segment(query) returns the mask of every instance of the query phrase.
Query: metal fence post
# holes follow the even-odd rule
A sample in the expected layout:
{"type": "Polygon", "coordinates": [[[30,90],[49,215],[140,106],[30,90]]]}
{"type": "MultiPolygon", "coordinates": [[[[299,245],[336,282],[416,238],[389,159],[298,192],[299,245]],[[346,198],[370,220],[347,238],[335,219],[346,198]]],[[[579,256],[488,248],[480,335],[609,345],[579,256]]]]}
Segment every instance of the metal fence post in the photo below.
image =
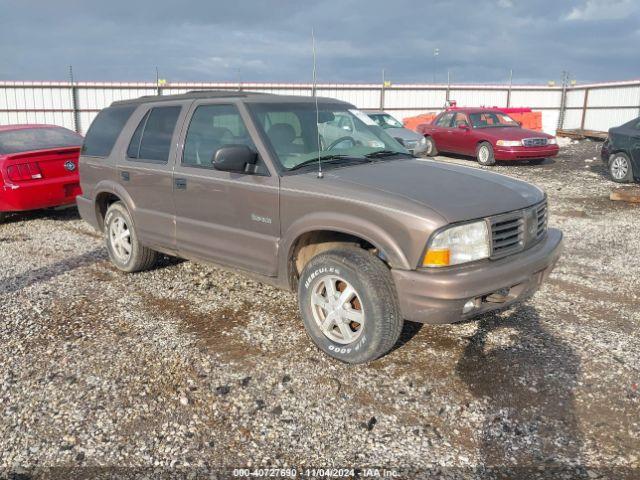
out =
{"type": "Polygon", "coordinates": [[[585,126],[586,114],[587,114],[588,102],[589,93],[590,89],[585,87],[584,98],[582,116],[580,130],[584,130],[585,126]]]}
{"type": "Polygon", "coordinates": [[[513,75],[513,71],[511,68],[510,72],[509,81],[509,87],[507,91],[507,96],[506,107],[509,108],[510,108],[511,104],[511,97],[512,85],[513,75]]]}
{"type": "Polygon", "coordinates": [[[382,83],[380,91],[380,110],[384,112],[385,106],[385,92],[386,84],[385,71],[383,68],[382,73],[382,83]]]}
{"type": "Polygon", "coordinates": [[[565,112],[566,110],[566,99],[568,80],[569,75],[567,71],[563,71],[563,76],[561,97],[560,108],[557,127],[557,130],[563,130],[565,112]]]}
{"type": "Polygon", "coordinates": [[[72,99],[72,103],[73,121],[74,129],[77,133],[81,133],[81,121],[80,116],[78,95],[77,88],[74,79],[72,66],[69,66],[69,74],[71,90],[72,99]]]}

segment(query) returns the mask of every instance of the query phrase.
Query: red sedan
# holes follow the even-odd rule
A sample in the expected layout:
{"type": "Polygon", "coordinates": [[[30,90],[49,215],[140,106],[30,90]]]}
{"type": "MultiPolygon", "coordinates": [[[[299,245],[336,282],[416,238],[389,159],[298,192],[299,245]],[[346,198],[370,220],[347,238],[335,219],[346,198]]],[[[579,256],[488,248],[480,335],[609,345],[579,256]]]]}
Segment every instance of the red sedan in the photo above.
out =
{"type": "Polygon", "coordinates": [[[8,212],[24,211],[71,204],[75,203],[75,197],[81,193],[77,168],[80,150],[83,140],[82,136],[62,127],[47,125],[12,125],[0,127],[0,222],[8,212]]]}
{"type": "Polygon", "coordinates": [[[481,165],[494,165],[496,160],[527,160],[531,163],[540,163],[546,158],[557,156],[559,149],[555,137],[544,133],[522,128],[520,124],[499,110],[476,108],[466,108],[444,111],[429,124],[419,124],[416,130],[427,138],[426,153],[430,156],[436,155],[439,151],[474,156],[481,165]]]}

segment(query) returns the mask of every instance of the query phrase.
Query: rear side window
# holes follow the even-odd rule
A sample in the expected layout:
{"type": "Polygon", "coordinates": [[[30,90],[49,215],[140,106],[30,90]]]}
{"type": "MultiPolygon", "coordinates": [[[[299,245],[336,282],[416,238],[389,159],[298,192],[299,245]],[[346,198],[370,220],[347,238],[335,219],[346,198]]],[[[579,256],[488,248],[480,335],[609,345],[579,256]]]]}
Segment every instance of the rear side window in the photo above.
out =
{"type": "Polygon", "coordinates": [[[10,154],[30,151],[41,150],[63,147],[80,146],[82,143],[82,137],[71,131],[61,127],[48,127],[44,128],[35,128],[11,130],[0,132],[0,154],[10,154]]]}
{"type": "Polygon", "coordinates": [[[143,118],[140,122],[133,135],[127,151],[127,155],[130,159],[144,161],[152,161],[156,162],[167,163],[171,147],[171,143],[177,120],[181,110],[181,106],[153,107],[143,118]]]}
{"type": "Polygon", "coordinates": [[[109,155],[122,129],[136,107],[134,106],[119,106],[117,107],[110,107],[102,110],[93,121],[86,135],[82,150],[82,154],[88,156],[105,157],[109,155]]]}

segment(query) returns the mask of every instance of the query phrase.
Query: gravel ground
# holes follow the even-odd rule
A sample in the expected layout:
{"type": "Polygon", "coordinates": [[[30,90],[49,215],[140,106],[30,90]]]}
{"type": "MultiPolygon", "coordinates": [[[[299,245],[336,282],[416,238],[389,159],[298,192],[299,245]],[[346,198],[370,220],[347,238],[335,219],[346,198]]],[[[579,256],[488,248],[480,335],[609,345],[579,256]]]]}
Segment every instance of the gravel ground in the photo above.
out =
{"type": "MultiPolygon", "coordinates": [[[[187,477],[219,472],[222,479],[238,467],[357,467],[356,477],[371,478],[374,466],[398,478],[533,478],[640,478],[639,308],[640,302],[639,222],[640,206],[609,201],[608,196],[614,186],[598,158],[597,143],[582,142],[564,146],[560,156],[539,166],[499,165],[491,170],[537,183],[549,193],[552,225],[565,231],[565,252],[551,277],[534,298],[507,311],[462,324],[439,326],[406,325],[400,345],[388,356],[365,366],[344,366],[320,354],[307,339],[298,315],[294,296],[219,268],[166,258],[154,271],[130,275],[120,274],[110,265],[100,236],[80,220],[75,209],[14,215],[0,226],[0,478],[187,477]]],[[[470,159],[441,157],[445,161],[477,166],[470,159]]]]}

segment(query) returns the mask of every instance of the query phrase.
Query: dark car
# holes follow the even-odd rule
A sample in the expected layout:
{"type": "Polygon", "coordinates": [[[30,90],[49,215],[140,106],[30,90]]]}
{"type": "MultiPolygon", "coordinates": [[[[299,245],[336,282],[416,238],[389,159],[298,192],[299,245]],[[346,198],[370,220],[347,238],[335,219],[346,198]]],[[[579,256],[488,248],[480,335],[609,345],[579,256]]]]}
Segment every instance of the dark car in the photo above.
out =
{"type": "Polygon", "coordinates": [[[330,99],[233,92],[196,92],[183,95],[151,97],[117,102],[97,115],[86,136],[80,160],[80,175],[83,194],[77,198],[81,216],[104,233],[110,260],[122,271],[133,272],[151,268],[160,252],[244,270],[271,284],[297,291],[302,320],[311,339],[326,353],[348,363],[366,362],[387,353],[398,340],[404,319],[432,323],[453,322],[512,304],[534,293],[552,270],[561,252],[562,232],[547,226],[547,201],[545,193],[533,185],[515,179],[467,167],[414,158],[407,150],[353,105],[330,99]]]}
{"type": "Polygon", "coordinates": [[[612,178],[615,182],[624,183],[636,181],[640,180],[640,117],[635,119],[618,127],[610,128],[608,137],[602,146],[601,155],[602,160],[607,165],[612,178]]]}
{"type": "Polygon", "coordinates": [[[493,165],[497,161],[527,160],[531,163],[540,163],[546,158],[556,156],[560,150],[555,137],[542,132],[522,128],[520,124],[504,113],[496,109],[468,108],[457,108],[444,111],[434,119],[432,123],[418,125],[417,130],[427,138],[427,155],[434,156],[439,151],[474,156],[481,165],[493,165]]]}

